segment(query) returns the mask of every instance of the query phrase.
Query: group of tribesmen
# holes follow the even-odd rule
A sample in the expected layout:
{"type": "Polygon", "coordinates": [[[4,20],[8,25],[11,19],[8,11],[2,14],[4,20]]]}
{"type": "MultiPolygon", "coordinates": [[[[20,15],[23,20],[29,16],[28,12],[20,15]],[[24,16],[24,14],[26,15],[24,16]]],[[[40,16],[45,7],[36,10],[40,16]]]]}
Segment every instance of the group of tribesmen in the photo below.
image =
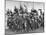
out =
{"type": "Polygon", "coordinates": [[[44,27],[44,12],[42,12],[42,9],[39,9],[40,13],[40,15],[39,15],[37,10],[33,9],[31,9],[30,13],[29,11],[28,13],[26,8],[24,12],[22,6],[20,6],[20,9],[17,9],[15,6],[14,12],[13,12],[9,10],[6,12],[8,13],[6,13],[8,18],[7,19],[7,25],[9,28],[10,29],[14,31],[20,31],[24,32],[22,31],[28,32],[32,30],[32,31],[37,29],[41,27],[45,28],[44,27]]]}

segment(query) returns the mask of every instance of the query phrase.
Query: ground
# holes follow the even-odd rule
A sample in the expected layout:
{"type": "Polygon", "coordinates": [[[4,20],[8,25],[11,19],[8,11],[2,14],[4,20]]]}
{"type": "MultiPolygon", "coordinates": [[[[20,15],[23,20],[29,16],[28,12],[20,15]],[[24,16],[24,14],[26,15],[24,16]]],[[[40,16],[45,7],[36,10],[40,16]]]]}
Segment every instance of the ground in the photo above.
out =
{"type": "MultiPolygon", "coordinates": [[[[5,35],[11,35],[22,34],[27,34],[25,33],[20,33],[12,32],[12,31],[8,29],[6,30],[5,31],[5,35]]],[[[26,32],[29,33],[43,33],[44,32],[43,27],[40,27],[40,28],[30,32],[26,32]]]]}

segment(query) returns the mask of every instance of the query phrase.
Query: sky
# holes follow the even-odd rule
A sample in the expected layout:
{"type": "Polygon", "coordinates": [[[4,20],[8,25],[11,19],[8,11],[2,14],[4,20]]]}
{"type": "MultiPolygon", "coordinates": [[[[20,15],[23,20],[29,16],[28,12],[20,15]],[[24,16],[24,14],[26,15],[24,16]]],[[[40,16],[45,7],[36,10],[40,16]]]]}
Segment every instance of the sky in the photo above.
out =
{"type": "Polygon", "coordinates": [[[36,3],[30,2],[19,2],[13,1],[9,0],[11,1],[7,0],[6,1],[6,10],[9,9],[13,11],[14,11],[15,5],[19,10],[20,6],[20,3],[25,10],[24,5],[25,4],[26,5],[29,11],[33,8],[33,3],[34,5],[34,9],[43,9],[43,5],[45,4],[38,2],[39,3],[35,2],[36,3]]]}

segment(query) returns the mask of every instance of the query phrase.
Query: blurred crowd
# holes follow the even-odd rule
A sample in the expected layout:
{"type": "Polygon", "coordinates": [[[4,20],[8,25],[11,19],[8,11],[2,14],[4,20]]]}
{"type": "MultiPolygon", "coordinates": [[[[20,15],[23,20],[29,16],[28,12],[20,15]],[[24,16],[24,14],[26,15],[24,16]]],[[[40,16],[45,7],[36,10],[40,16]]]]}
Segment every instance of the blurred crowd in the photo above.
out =
{"type": "Polygon", "coordinates": [[[20,9],[17,9],[15,5],[14,12],[12,12],[12,11],[8,9],[6,14],[7,16],[7,25],[9,28],[10,29],[14,31],[23,31],[21,32],[25,31],[25,32],[38,29],[38,28],[43,27],[44,29],[44,12],[42,12],[42,9],[37,9],[41,12],[39,14],[38,11],[35,9],[31,9],[31,11],[29,13],[26,8],[24,12],[22,5],[21,7],[20,5],[20,9]]]}

